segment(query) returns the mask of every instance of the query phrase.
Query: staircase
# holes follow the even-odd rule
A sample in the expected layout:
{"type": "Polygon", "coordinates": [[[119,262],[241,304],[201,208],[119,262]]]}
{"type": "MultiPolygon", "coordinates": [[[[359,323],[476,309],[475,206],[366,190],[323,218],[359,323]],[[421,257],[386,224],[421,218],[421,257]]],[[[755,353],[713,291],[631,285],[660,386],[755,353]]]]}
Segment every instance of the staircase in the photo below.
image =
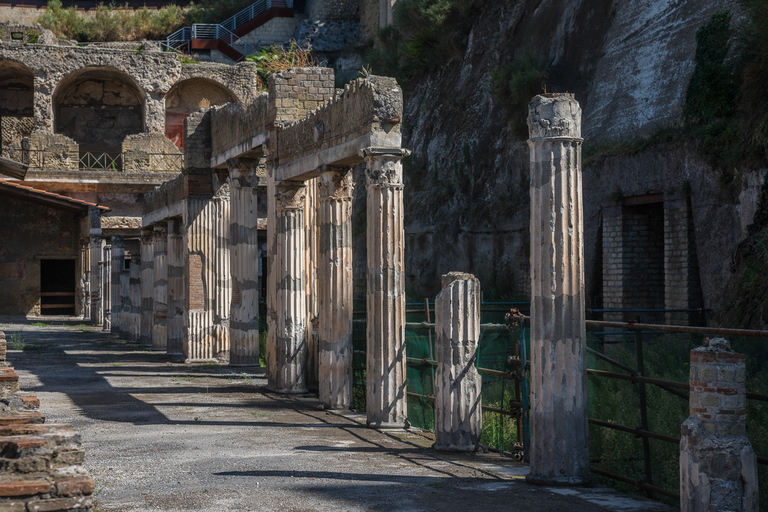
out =
{"type": "Polygon", "coordinates": [[[242,37],[275,17],[294,17],[293,0],[259,0],[219,24],[194,24],[190,27],[184,27],[166,37],[166,45],[171,48],[186,52],[204,49],[216,49],[237,63],[257,47],[244,41],[242,37]]]}

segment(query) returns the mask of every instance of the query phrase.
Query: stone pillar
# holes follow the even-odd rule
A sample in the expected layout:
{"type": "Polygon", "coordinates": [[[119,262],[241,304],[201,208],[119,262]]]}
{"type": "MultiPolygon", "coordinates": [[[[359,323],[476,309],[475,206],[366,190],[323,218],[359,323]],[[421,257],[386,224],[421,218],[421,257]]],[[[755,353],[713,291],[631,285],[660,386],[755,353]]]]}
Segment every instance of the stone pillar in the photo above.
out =
{"type": "Polygon", "coordinates": [[[367,424],[373,428],[404,427],[406,420],[405,297],[404,268],[404,244],[402,158],[408,155],[409,151],[397,148],[368,148],[360,152],[366,162],[367,192],[367,400],[367,424]]]}
{"type": "Polygon", "coordinates": [[[153,302],[152,347],[157,350],[167,350],[168,286],[168,273],[167,258],[168,236],[167,229],[164,224],[154,225],[153,236],[154,241],[153,246],[153,302]]]}
{"type": "Polygon", "coordinates": [[[435,388],[436,392],[435,411],[435,450],[474,451],[479,445],[482,428],[481,390],[482,378],[475,367],[478,344],[480,337],[480,281],[472,275],[459,272],[452,272],[442,276],[442,289],[435,301],[436,358],[437,364],[435,388]]]}
{"type": "Polygon", "coordinates": [[[90,319],[92,324],[101,326],[103,323],[102,295],[102,277],[101,273],[102,269],[102,239],[100,236],[92,235],[89,240],[90,279],[90,292],[91,306],[90,304],[91,315],[90,319]]]}
{"type": "Polygon", "coordinates": [[[112,278],[112,250],[111,245],[105,245],[103,250],[102,269],[102,279],[103,301],[104,318],[103,329],[105,331],[111,331],[112,327],[111,316],[112,278]]]}
{"type": "Polygon", "coordinates": [[[140,343],[147,345],[152,345],[152,333],[154,321],[154,279],[153,275],[154,269],[154,239],[152,229],[143,229],[141,235],[141,261],[140,280],[141,292],[140,315],[140,343]]]}
{"type": "Polygon", "coordinates": [[[245,158],[227,160],[230,176],[230,253],[232,284],[232,304],[230,314],[230,366],[259,366],[259,316],[258,233],[257,229],[258,215],[257,189],[259,181],[256,171],[258,160],[245,158]]]}
{"type": "Polygon", "coordinates": [[[134,256],[131,261],[129,272],[129,286],[128,291],[130,308],[129,309],[129,319],[128,327],[129,339],[138,343],[141,338],[141,317],[142,288],[141,277],[142,267],[141,258],[134,256]]]}
{"type": "Polygon", "coordinates": [[[120,287],[121,280],[120,278],[122,270],[125,253],[124,244],[124,238],[121,236],[112,236],[111,241],[111,301],[110,305],[111,315],[111,332],[120,335],[120,318],[122,310],[122,304],[120,301],[121,292],[120,287]]]}
{"type": "Polygon", "coordinates": [[[306,188],[305,184],[300,182],[285,182],[275,185],[275,257],[273,261],[274,266],[276,290],[276,329],[274,347],[269,347],[267,355],[268,384],[271,389],[284,393],[299,393],[306,392],[306,359],[307,355],[306,336],[307,327],[305,275],[305,230],[304,211],[306,188]]]}
{"type": "Polygon", "coordinates": [[[319,371],[319,349],[318,340],[319,336],[317,320],[319,315],[318,286],[318,272],[317,261],[319,257],[319,251],[317,234],[318,226],[318,179],[312,179],[305,182],[306,187],[305,206],[304,210],[305,214],[305,282],[307,305],[306,335],[307,353],[306,371],[307,375],[307,388],[312,389],[317,389],[319,385],[318,381],[319,371]]]}
{"type": "MultiPolygon", "coordinates": [[[[267,281],[266,292],[267,313],[266,317],[267,329],[267,337],[265,351],[265,358],[268,377],[276,366],[277,328],[277,272],[276,243],[276,226],[277,217],[275,200],[276,196],[276,185],[274,179],[274,161],[268,158],[266,162],[267,181],[267,260],[266,277],[267,281]]],[[[276,133],[270,136],[276,137],[276,133]]]]}
{"type": "Polygon", "coordinates": [[[122,267],[118,277],[119,285],[119,302],[115,306],[119,305],[119,317],[118,334],[122,339],[131,340],[131,324],[130,279],[130,264],[124,254],[124,259],[120,263],[122,267]],[[125,266],[129,266],[126,270],[125,266]]]}
{"type": "Polygon", "coordinates": [[[318,240],[319,244],[318,275],[319,367],[319,399],[327,409],[349,409],[352,405],[352,366],[353,354],[352,331],[353,309],[353,280],[351,223],[353,180],[349,167],[326,167],[318,180],[319,216],[318,240]]]}
{"type": "Polygon", "coordinates": [[[182,225],[179,219],[168,220],[167,265],[167,298],[168,302],[166,327],[167,331],[167,342],[166,349],[168,354],[177,355],[183,354],[183,330],[185,300],[184,293],[184,246],[182,225]]]}
{"type": "Polygon", "coordinates": [[[570,93],[537,96],[530,102],[528,119],[531,171],[530,186],[531,208],[530,238],[531,264],[531,413],[530,482],[553,485],[575,485],[585,483],[589,477],[584,268],[582,187],[581,172],[581,109],[570,93]]]}
{"type": "Polygon", "coordinates": [[[729,341],[722,339],[705,339],[704,346],[691,351],[690,362],[690,415],[681,428],[682,434],[680,448],[680,495],[682,512],[707,512],[711,511],[758,512],[758,480],[756,455],[745,433],[746,407],[746,378],[745,355],[732,352],[729,341]]]}

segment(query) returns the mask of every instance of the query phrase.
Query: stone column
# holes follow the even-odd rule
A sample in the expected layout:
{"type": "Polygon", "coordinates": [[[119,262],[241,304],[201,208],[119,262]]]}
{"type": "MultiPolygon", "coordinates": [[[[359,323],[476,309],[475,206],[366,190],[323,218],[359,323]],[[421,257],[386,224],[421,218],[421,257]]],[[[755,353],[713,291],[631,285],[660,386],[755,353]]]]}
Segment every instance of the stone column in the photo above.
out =
{"type": "Polygon", "coordinates": [[[318,223],[318,180],[314,178],[305,182],[306,187],[305,206],[304,210],[305,214],[305,282],[307,305],[306,335],[307,353],[307,363],[306,367],[307,379],[307,388],[312,389],[317,389],[319,385],[318,381],[319,369],[319,346],[318,342],[319,334],[316,330],[319,326],[315,322],[319,315],[318,288],[318,274],[317,261],[319,257],[319,251],[317,235],[318,223]]]}
{"type": "Polygon", "coordinates": [[[459,272],[452,272],[442,276],[442,289],[435,301],[436,358],[437,364],[435,388],[436,392],[435,411],[435,448],[439,450],[464,451],[475,451],[479,445],[482,428],[481,390],[482,379],[475,366],[477,349],[480,336],[480,281],[472,275],[459,272]]]}
{"type": "Polygon", "coordinates": [[[306,188],[305,184],[300,182],[285,182],[275,185],[275,257],[273,261],[276,287],[276,329],[274,346],[268,350],[268,384],[271,389],[285,393],[299,393],[306,392],[306,365],[307,349],[306,340],[307,328],[305,274],[305,230],[304,211],[306,188]]]}
{"type": "Polygon", "coordinates": [[[256,174],[258,159],[238,158],[227,160],[230,176],[230,253],[232,284],[232,305],[230,313],[230,366],[259,366],[259,319],[258,230],[257,189],[260,179],[256,174]]]}
{"type": "Polygon", "coordinates": [[[138,343],[141,338],[141,304],[142,294],[141,273],[142,269],[141,258],[134,256],[131,261],[128,276],[129,274],[128,303],[130,304],[129,313],[128,331],[129,339],[138,343]]]}
{"type": "Polygon", "coordinates": [[[103,331],[111,331],[112,326],[111,317],[112,277],[112,250],[111,245],[105,245],[103,251],[103,258],[101,263],[102,267],[102,280],[104,321],[103,326],[103,331]]]}
{"type": "Polygon", "coordinates": [[[722,339],[705,339],[704,346],[691,351],[690,362],[690,415],[681,428],[682,434],[680,448],[680,495],[682,512],[708,512],[714,510],[721,511],[758,512],[758,479],[756,455],[745,433],[746,407],[746,378],[745,355],[732,352],[729,341],[722,339]]]}
{"type": "Polygon", "coordinates": [[[319,399],[327,409],[349,409],[352,405],[352,366],[353,354],[352,331],[353,309],[353,280],[351,223],[353,180],[349,167],[329,167],[323,168],[325,172],[318,178],[319,218],[318,240],[319,244],[318,278],[319,360],[319,399]]]}
{"type": "Polygon", "coordinates": [[[141,235],[141,279],[140,334],[140,343],[147,345],[152,345],[152,333],[154,322],[154,279],[153,275],[154,269],[154,239],[152,229],[143,229],[141,235]]]}
{"type": "Polygon", "coordinates": [[[402,159],[409,151],[397,148],[368,148],[360,152],[366,161],[367,193],[367,260],[367,424],[373,428],[404,427],[406,420],[405,297],[404,270],[404,245],[402,159]]]}
{"type": "Polygon", "coordinates": [[[168,274],[167,257],[168,235],[166,226],[162,224],[154,225],[153,234],[153,271],[152,275],[153,281],[153,301],[152,348],[158,350],[167,350],[167,342],[168,291],[168,274]]]}
{"type": "Polygon", "coordinates": [[[121,275],[125,253],[124,244],[124,238],[121,236],[112,236],[111,241],[111,302],[110,306],[111,312],[111,332],[120,335],[120,320],[122,309],[122,304],[120,300],[121,294],[121,275]]]}
{"type": "Polygon", "coordinates": [[[179,219],[168,220],[167,265],[167,298],[168,302],[166,327],[167,331],[167,342],[166,349],[168,354],[177,355],[183,354],[183,328],[185,300],[184,293],[184,246],[182,225],[179,219]]]}
{"type": "MultiPolygon", "coordinates": [[[[266,162],[267,182],[267,260],[266,277],[267,281],[266,292],[267,313],[266,318],[268,332],[265,350],[265,359],[268,377],[276,367],[277,330],[277,283],[276,230],[277,217],[275,200],[276,196],[276,185],[274,179],[274,161],[268,158],[266,162]]],[[[276,133],[272,135],[276,137],[276,133]]]]}
{"type": "Polygon", "coordinates": [[[90,304],[91,315],[90,319],[92,324],[101,326],[103,323],[102,294],[102,237],[93,235],[89,238],[90,281],[90,292],[91,306],[90,304]]]}
{"type": "Polygon", "coordinates": [[[530,238],[531,264],[531,420],[530,473],[526,480],[536,483],[558,485],[575,485],[585,483],[589,477],[584,270],[583,265],[583,218],[581,176],[581,108],[570,94],[535,96],[530,103],[528,121],[531,170],[530,186],[531,208],[530,238]]]}

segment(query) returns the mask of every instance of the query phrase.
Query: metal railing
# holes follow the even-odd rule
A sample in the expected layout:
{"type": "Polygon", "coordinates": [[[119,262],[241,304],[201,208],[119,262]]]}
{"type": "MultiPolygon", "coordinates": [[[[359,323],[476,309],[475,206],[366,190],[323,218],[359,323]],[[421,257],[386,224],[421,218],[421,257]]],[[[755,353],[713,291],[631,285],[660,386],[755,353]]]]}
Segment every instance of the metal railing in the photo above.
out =
{"type": "MultiPolygon", "coordinates": [[[[217,24],[194,24],[190,27],[184,27],[169,35],[165,40],[168,47],[180,50],[184,48],[188,49],[190,39],[220,39],[244,55],[248,54],[256,47],[247,43],[233,32],[237,29],[273,7],[272,0],[258,0],[229,18],[217,24]],[[242,46],[242,52],[236,46],[242,46]]],[[[293,7],[293,0],[285,0],[285,5],[289,8],[293,7]]]]}

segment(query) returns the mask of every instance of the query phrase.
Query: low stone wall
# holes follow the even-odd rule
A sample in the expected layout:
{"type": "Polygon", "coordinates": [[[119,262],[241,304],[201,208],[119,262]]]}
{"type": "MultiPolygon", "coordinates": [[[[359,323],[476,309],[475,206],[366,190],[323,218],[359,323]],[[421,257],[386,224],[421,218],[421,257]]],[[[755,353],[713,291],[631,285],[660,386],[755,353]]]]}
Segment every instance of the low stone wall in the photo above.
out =
{"type": "Polygon", "coordinates": [[[143,213],[147,214],[171,205],[180,201],[184,198],[185,178],[182,174],[176,178],[166,182],[161,186],[143,195],[143,213]]]}
{"type": "Polygon", "coordinates": [[[51,512],[76,510],[86,512],[92,511],[95,483],[83,466],[85,451],[81,445],[80,435],[67,424],[44,424],[45,416],[38,411],[39,401],[35,396],[18,393],[18,375],[6,364],[6,341],[4,333],[0,332],[0,446],[0,510],[17,512],[47,511],[51,512]]]}
{"type": "Polygon", "coordinates": [[[268,117],[268,95],[264,92],[250,104],[232,103],[219,107],[214,107],[211,111],[212,151],[214,155],[222,153],[240,144],[249,142],[256,136],[265,131],[268,117]]]}
{"type": "MultiPolygon", "coordinates": [[[[320,151],[334,147],[369,133],[381,130],[383,125],[399,124],[402,118],[402,92],[395,79],[375,76],[364,79],[359,79],[350,83],[330,101],[301,120],[282,129],[279,134],[278,143],[278,152],[279,164],[282,165],[320,151]]],[[[314,99],[314,93],[307,93],[308,99],[314,99]]],[[[398,131],[400,127],[390,127],[398,131]]]]}
{"type": "Polygon", "coordinates": [[[64,135],[42,130],[33,131],[28,139],[24,139],[22,146],[27,155],[24,163],[28,164],[30,168],[40,169],[79,170],[79,146],[76,141],[64,135]]]}
{"type": "Polygon", "coordinates": [[[123,172],[181,172],[183,161],[183,155],[171,140],[159,133],[140,133],[127,136],[122,144],[123,160],[123,172]]]}

